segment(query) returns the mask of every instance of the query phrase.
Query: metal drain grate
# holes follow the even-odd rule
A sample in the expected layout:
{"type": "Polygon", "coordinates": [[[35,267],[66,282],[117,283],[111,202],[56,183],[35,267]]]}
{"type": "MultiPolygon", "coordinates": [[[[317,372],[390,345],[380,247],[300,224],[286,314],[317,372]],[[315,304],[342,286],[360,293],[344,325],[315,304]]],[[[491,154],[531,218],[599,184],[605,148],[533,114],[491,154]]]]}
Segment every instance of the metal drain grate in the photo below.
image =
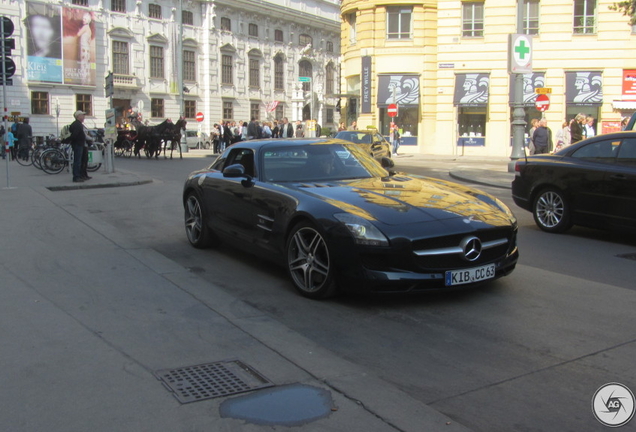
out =
{"type": "Polygon", "coordinates": [[[636,253],[630,253],[628,254],[620,254],[616,256],[618,257],[632,260],[636,260],[636,253]]]}
{"type": "Polygon", "coordinates": [[[182,404],[235,394],[273,386],[270,381],[252,368],[237,360],[232,360],[165,370],[156,371],[155,375],[173,394],[182,404]]]}

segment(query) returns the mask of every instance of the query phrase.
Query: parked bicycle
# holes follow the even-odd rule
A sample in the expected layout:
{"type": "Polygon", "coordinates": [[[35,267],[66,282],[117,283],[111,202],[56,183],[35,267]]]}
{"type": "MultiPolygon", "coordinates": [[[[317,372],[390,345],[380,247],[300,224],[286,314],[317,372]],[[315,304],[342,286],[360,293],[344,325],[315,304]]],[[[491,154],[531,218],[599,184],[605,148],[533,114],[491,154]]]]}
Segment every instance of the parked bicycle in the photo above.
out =
{"type": "MultiPolygon", "coordinates": [[[[57,174],[61,172],[66,168],[69,170],[73,162],[73,152],[70,144],[61,144],[59,148],[50,148],[42,152],[40,159],[40,163],[42,170],[48,174],[57,174]]],[[[90,172],[95,172],[101,167],[102,163],[89,163],[86,170],[90,172]]],[[[100,142],[89,145],[88,150],[99,150],[103,153],[104,147],[100,142]]]]}
{"type": "Polygon", "coordinates": [[[32,155],[35,149],[34,140],[32,137],[28,145],[20,145],[17,141],[15,145],[17,147],[15,160],[22,166],[29,166],[33,163],[32,159],[32,155]]]}

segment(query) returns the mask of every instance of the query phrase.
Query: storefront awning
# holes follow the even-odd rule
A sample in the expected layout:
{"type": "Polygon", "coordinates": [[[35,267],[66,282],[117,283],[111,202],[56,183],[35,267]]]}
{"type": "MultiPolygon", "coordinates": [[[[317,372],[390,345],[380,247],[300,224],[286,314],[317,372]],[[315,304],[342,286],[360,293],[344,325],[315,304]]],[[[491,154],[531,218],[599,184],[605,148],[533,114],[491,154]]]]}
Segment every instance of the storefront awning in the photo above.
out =
{"type": "Polygon", "coordinates": [[[454,105],[467,107],[471,107],[487,106],[489,97],[489,73],[469,73],[467,74],[456,74],[456,79],[454,95],[454,105]]]}
{"type": "Polygon", "coordinates": [[[603,105],[602,73],[599,71],[582,71],[580,72],[566,72],[566,103],[569,105],[592,106],[603,105]]]}
{"type": "Polygon", "coordinates": [[[397,74],[393,75],[379,75],[378,80],[377,107],[384,108],[391,104],[395,103],[401,107],[419,107],[420,95],[419,75],[415,74],[397,74]]]}
{"type": "Polygon", "coordinates": [[[636,110],[636,101],[616,101],[616,100],[612,102],[613,108],[613,109],[620,110],[636,110]]]}
{"type": "MultiPolygon", "coordinates": [[[[523,104],[527,107],[534,107],[538,94],[536,93],[536,89],[545,87],[545,72],[535,72],[527,74],[523,74],[523,104]]],[[[515,82],[514,75],[510,75],[510,101],[511,105],[513,102],[512,98],[514,93],[514,88],[515,82]]]]}

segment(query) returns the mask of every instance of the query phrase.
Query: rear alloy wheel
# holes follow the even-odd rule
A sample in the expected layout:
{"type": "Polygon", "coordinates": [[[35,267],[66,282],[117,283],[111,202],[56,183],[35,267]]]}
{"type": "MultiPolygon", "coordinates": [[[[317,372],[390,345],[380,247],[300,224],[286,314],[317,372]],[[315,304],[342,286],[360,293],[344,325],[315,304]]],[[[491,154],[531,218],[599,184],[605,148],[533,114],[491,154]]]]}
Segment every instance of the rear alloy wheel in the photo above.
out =
{"type": "Polygon", "coordinates": [[[572,226],[569,206],[562,192],[553,188],[549,188],[541,191],[534,200],[533,207],[533,214],[535,222],[539,228],[547,232],[556,233],[560,233],[567,230],[572,226]]]}
{"type": "Polygon", "coordinates": [[[301,222],[293,228],[287,242],[287,268],[293,283],[302,296],[314,299],[323,299],[334,295],[336,291],[336,286],[333,267],[331,263],[329,249],[321,233],[310,222],[301,222]]]}
{"type": "Polygon", "coordinates": [[[185,229],[189,242],[196,248],[205,248],[210,246],[212,242],[212,234],[209,227],[205,224],[205,216],[201,200],[195,192],[191,192],[186,199],[184,216],[185,222],[185,229]]]}

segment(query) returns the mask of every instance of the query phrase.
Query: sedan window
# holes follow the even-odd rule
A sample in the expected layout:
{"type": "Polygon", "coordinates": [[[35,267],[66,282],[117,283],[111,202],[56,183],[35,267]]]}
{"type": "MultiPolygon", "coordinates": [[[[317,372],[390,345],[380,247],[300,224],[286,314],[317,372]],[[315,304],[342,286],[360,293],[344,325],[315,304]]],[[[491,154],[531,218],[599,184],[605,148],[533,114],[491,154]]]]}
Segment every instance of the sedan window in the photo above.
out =
{"type": "Polygon", "coordinates": [[[636,166],[636,139],[624,139],[619,151],[617,158],[617,162],[622,165],[636,166]]]}
{"type": "Polygon", "coordinates": [[[594,142],[580,148],[573,153],[572,157],[587,161],[593,162],[610,164],[615,162],[615,152],[619,145],[620,141],[603,140],[594,142]]]}

